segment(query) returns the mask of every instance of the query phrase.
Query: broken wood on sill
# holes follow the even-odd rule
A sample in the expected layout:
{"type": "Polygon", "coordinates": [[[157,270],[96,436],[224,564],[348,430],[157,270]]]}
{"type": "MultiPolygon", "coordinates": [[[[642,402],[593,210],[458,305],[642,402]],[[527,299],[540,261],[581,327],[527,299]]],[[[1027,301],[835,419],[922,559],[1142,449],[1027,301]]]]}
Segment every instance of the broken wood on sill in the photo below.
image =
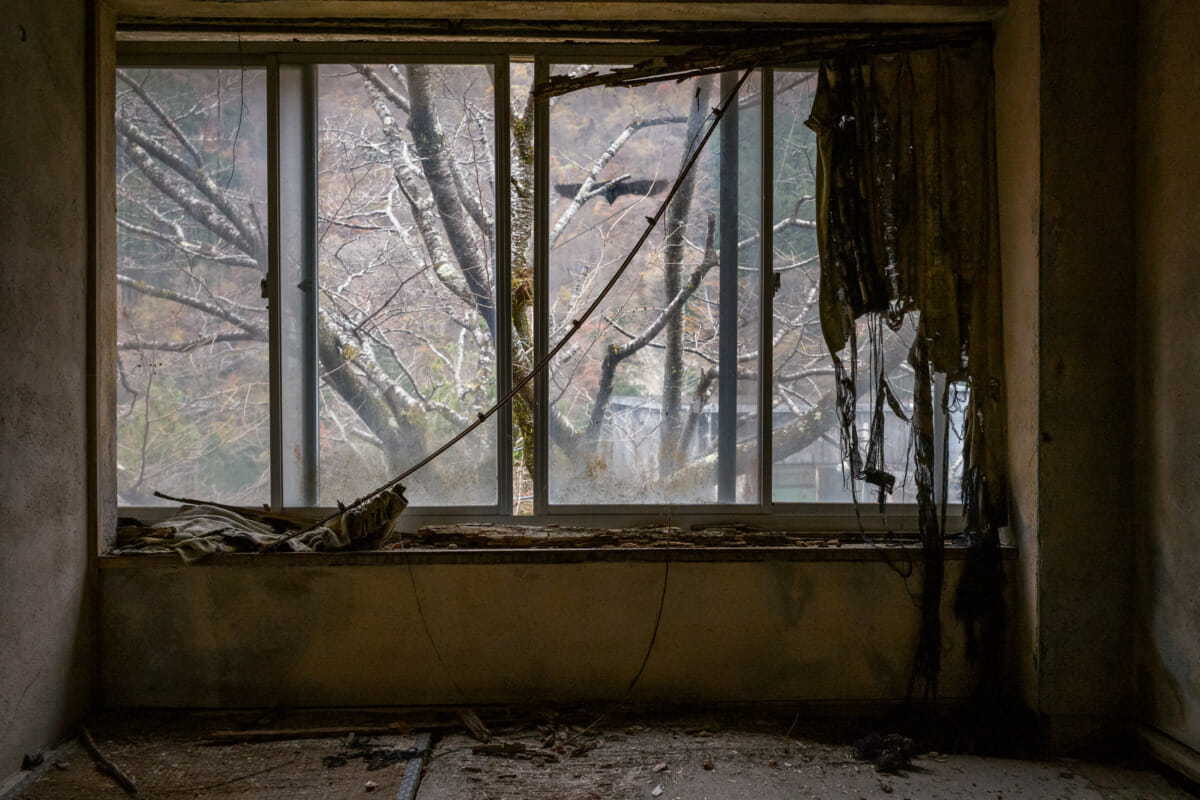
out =
{"type": "Polygon", "coordinates": [[[476,523],[423,526],[414,533],[404,533],[389,549],[424,548],[475,549],[502,548],[684,548],[725,547],[833,547],[858,544],[897,546],[916,543],[915,535],[890,533],[873,536],[855,533],[810,534],[781,531],[720,527],[686,530],[671,526],[636,528],[594,528],[567,526],[476,523]]]}

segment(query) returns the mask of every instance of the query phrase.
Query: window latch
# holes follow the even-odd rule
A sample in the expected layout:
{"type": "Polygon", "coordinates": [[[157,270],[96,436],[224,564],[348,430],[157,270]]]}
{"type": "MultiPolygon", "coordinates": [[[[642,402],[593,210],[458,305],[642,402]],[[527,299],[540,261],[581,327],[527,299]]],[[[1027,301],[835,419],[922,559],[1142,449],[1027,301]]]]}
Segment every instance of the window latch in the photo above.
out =
{"type": "Polygon", "coordinates": [[[771,294],[772,298],[780,291],[782,282],[782,272],[778,271],[772,271],[771,290],[771,294]]]}
{"type": "Polygon", "coordinates": [[[269,294],[268,281],[265,277],[260,280],[260,295],[262,299],[269,299],[269,294]]]}

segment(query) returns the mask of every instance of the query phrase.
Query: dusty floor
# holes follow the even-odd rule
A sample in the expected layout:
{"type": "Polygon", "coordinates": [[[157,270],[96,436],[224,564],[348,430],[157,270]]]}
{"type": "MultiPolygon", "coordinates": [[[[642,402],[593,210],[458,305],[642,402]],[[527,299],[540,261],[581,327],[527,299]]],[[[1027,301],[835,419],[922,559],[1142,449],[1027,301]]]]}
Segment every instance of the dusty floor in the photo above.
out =
{"type": "MultiPolygon", "coordinates": [[[[932,752],[914,755],[911,766],[891,775],[860,759],[844,733],[838,737],[814,736],[811,724],[801,734],[792,720],[718,717],[616,718],[550,712],[482,714],[492,739],[484,746],[454,715],[433,711],[424,713],[292,714],[192,714],[108,715],[88,723],[101,752],[134,780],[142,798],[397,798],[407,761],[422,729],[434,732],[434,742],[417,795],[418,800],[640,800],[801,800],[833,798],[945,799],[1196,800],[1195,796],[1147,764],[1117,766],[1069,760],[1039,761],[932,752]],[[287,733],[304,737],[252,742],[211,742],[215,732],[249,730],[287,733]],[[350,738],[348,730],[374,733],[350,738]]],[[[111,776],[102,773],[80,741],[74,739],[50,755],[57,763],[10,797],[32,800],[128,798],[111,776]]]]}

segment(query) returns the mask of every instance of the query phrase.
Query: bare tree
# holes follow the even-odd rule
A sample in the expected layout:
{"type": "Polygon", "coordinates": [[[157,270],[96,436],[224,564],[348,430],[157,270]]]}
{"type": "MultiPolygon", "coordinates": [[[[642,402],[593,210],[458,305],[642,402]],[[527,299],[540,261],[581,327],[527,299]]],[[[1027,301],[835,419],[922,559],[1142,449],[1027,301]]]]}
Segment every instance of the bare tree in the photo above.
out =
{"type": "MultiPolygon", "coordinates": [[[[496,186],[491,76],[483,66],[363,65],[323,66],[320,79],[318,211],[321,500],[327,504],[395,475],[453,434],[496,400],[497,291],[495,193],[511,193],[510,243],[512,325],[510,358],[515,380],[533,369],[533,109],[526,89],[515,89],[511,111],[511,186],[496,186]]],[[[262,502],[268,483],[267,313],[259,286],[267,271],[264,76],[248,71],[128,70],[119,72],[117,118],[120,265],[121,494],[124,503],[146,502],[153,488],[243,502],[262,502]]],[[[586,474],[613,485],[607,498],[651,480],[668,500],[703,497],[711,461],[710,395],[719,381],[714,198],[711,173],[701,169],[674,197],[663,230],[621,283],[618,291],[551,366],[550,438],[561,491],[574,498],[569,481],[586,474]],[[618,452],[654,464],[621,476],[606,469],[618,452]],[[694,484],[682,495],[669,487],[694,484]]],[[[642,185],[662,187],[706,123],[713,93],[706,79],[677,88],[589,94],[578,103],[564,98],[551,111],[556,175],[579,184],[574,195],[552,208],[550,340],[563,336],[639,230],[650,196],[605,197],[603,181],[646,177],[642,185]]],[[[739,306],[738,384],[746,394],[761,380],[774,380],[777,461],[830,436],[833,389],[817,328],[810,136],[792,117],[782,129],[777,116],[777,196],[789,207],[772,222],[782,283],[774,320],[758,320],[755,301],[739,306]],[[775,375],[759,375],[755,325],[771,324],[775,375]]],[[[481,433],[414,477],[413,502],[488,502],[495,431],[481,433]]],[[[533,391],[530,385],[513,402],[515,464],[526,481],[533,468],[533,391]]],[[[760,241],[753,232],[736,245],[749,261],[760,241]]],[[[810,88],[801,75],[787,89],[801,95],[810,88]]],[[[759,101],[753,90],[740,101],[750,111],[759,101]]]]}

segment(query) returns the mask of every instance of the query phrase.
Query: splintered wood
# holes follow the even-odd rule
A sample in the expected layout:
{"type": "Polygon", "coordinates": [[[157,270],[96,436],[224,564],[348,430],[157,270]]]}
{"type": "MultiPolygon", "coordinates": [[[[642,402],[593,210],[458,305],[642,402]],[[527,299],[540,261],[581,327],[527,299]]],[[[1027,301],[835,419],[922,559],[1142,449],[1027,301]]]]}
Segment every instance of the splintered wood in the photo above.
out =
{"type": "Polygon", "coordinates": [[[465,523],[421,527],[416,533],[406,533],[390,546],[394,550],[414,547],[470,549],[550,547],[559,548],[658,548],[765,547],[833,547],[852,544],[897,545],[912,543],[912,537],[894,534],[881,535],[872,539],[857,533],[802,534],[783,531],[765,531],[736,527],[728,527],[687,530],[671,526],[611,529],[545,525],[531,526],[481,523],[465,523]]]}

